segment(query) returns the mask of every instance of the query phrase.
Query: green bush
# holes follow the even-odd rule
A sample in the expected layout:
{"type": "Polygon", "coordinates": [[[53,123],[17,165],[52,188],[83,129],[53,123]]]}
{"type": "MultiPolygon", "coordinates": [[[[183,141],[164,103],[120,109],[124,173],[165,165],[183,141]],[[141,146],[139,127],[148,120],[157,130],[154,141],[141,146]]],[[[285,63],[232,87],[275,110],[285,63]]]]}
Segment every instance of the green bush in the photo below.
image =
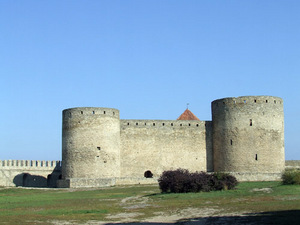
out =
{"type": "Polygon", "coordinates": [[[300,185],[300,170],[286,170],[282,175],[282,182],[284,185],[295,184],[300,185]]]}
{"type": "Polygon", "coordinates": [[[235,177],[229,174],[221,173],[210,174],[203,172],[199,172],[191,173],[187,170],[181,169],[176,170],[164,171],[159,180],[159,186],[162,192],[165,193],[169,192],[174,193],[198,192],[202,191],[206,192],[220,190],[227,190],[234,189],[238,183],[235,177]]]}

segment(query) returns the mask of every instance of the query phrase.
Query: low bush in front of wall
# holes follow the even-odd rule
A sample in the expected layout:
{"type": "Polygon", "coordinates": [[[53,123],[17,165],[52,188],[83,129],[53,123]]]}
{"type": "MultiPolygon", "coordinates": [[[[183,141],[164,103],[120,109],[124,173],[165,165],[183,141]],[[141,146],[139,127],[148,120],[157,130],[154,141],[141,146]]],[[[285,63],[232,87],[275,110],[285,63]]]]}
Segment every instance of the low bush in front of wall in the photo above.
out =
{"type": "Polygon", "coordinates": [[[295,184],[300,185],[300,170],[296,170],[295,169],[291,170],[285,170],[285,171],[282,175],[282,184],[286,185],[295,184]]]}
{"type": "Polygon", "coordinates": [[[220,190],[227,190],[234,189],[237,184],[238,184],[237,179],[233,176],[228,174],[222,173],[218,173],[210,174],[203,172],[199,172],[191,173],[187,170],[181,169],[171,170],[162,172],[164,173],[160,176],[159,180],[159,186],[162,193],[168,193],[166,192],[177,193],[198,192],[202,191],[206,192],[220,190]]]}

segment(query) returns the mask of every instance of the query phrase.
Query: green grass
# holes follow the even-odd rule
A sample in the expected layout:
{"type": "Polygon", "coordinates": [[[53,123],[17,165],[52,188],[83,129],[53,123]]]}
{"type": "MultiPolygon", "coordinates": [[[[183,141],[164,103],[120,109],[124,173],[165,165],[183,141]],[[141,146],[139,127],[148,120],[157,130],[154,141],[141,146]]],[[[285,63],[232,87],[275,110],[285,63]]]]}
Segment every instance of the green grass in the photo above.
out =
{"type": "Polygon", "coordinates": [[[260,218],[271,218],[269,214],[276,215],[277,221],[281,221],[280,219],[287,224],[287,214],[291,222],[294,219],[300,219],[300,185],[283,185],[279,182],[245,182],[239,184],[236,190],[209,192],[174,194],[161,194],[157,186],[144,186],[140,185],[132,187],[117,187],[98,189],[75,190],[61,189],[34,189],[12,188],[0,188],[0,224],[6,222],[10,224],[51,224],[50,222],[54,220],[61,221],[59,220],[76,221],[73,223],[81,223],[91,220],[108,221],[119,220],[118,218],[108,219],[108,215],[115,215],[121,213],[138,213],[134,220],[136,221],[154,216],[163,211],[167,216],[186,208],[195,208],[202,209],[215,208],[224,213],[233,213],[238,212],[259,213],[265,215],[260,218]],[[269,188],[270,194],[260,190],[264,188],[269,188]],[[253,191],[253,189],[258,189],[261,191],[253,191]],[[126,202],[124,198],[128,198],[126,202]]]}

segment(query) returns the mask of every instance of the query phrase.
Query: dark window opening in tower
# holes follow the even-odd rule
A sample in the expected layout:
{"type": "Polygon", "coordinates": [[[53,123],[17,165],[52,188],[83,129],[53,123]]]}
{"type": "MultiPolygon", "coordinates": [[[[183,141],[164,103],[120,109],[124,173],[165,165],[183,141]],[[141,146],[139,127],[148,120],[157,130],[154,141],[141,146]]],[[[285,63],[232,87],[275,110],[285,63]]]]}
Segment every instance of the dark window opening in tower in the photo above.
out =
{"type": "Polygon", "coordinates": [[[252,126],[252,119],[250,119],[250,126],[252,126]]]}
{"type": "Polygon", "coordinates": [[[233,144],[233,142],[231,138],[230,143],[232,146],[233,144]]]}
{"type": "Polygon", "coordinates": [[[162,123],[163,127],[165,124],[166,123],[162,123]]]}
{"type": "Polygon", "coordinates": [[[256,104],[256,99],[254,101],[256,104]]]}
{"type": "Polygon", "coordinates": [[[149,170],[148,170],[144,172],[144,177],[147,178],[153,178],[153,173],[149,170]]]}
{"type": "Polygon", "coordinates": [[[153,123],[153,126],[155,126],[155,123],[153,123]]]}
{"type": "Polygon", "coordinates": [[[196,124],[197,128],[199,125],[200,124],[196,124]]]}
{"type": "Polygon", "coordinates": [[[173,123],[171,123],[171,126],[173,126],[173,123]]]}
{"type": "Polygon", "coordinates": [[[182,126],[182,124],[179,125],[182,126]]]}
{"type": "Polygon", "coordinates": [[[266,100],[266,103],[268,103],[268,100],[266,100]]]}
{"type": "Polygon", "coordinates": [[[106,111],[104,111],[104,114],[106,114],[106,111]]]}
{"type": "Polygon", "coordinates": [[[127,125],[130,125],[128,122],[127,125]]]}
{"type": "Polygon", "coordinates": [[[94,111],[91,113],[95,114],[95,111],[94,111]]]}
{"type": "Polygon", "coordinates": [[[258,159],[258,155],[256,153],[255,158],[256,162],[258,159]]]}
{"type": "Polygon", "coordinates": [[[191,124],[188,125],[191,126],[191,124]]]}
{"type": "Polygon", "coordinates": [[[274,100],[275,105],[276,104],[276,100],[274,100]]]}
{"type": "Polygon", "coordinates": [[[98,150],[101,150],[101,147],[97,147],[98,150]]]}
{"type": "Polygon", "coordinates": [[[138,123],[135,124],[138,125],[138,123]]]}
{"type": "Polygon", "coordinates": [[[83,114],[83,111],[81,111],[81,114],[83,114]]]}

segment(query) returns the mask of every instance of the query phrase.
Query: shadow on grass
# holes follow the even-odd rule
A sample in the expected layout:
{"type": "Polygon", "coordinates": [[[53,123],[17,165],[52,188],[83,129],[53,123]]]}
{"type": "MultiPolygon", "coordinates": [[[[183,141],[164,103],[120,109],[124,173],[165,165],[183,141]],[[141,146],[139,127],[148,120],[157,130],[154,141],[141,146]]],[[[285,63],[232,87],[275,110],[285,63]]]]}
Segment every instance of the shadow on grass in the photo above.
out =
{"type": "Polygon", "coordinates": [[[133,224],[148,225],[167,225],[171,224],[186,225],[227,225],[246,224],[251,225],[262,224],[289,225],[299,224],[300,218],[300,210],[288,210],[286,211],[276,211],[272,212],[254,213],[243,214],[242,216],[223,216],[205,217],[197,218],[181,219],[176,222],[172,223],[162,222],[144,222],[112,223],[108,223],[105,225],[116,224],[125,224],[129,225],[133,224]]]}

